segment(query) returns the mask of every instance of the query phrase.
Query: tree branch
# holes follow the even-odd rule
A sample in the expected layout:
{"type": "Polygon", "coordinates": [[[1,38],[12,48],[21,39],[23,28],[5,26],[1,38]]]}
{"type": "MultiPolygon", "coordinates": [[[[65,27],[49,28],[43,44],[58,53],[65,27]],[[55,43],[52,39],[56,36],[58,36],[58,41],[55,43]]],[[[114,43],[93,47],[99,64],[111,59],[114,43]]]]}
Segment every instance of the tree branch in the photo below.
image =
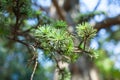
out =
{"type": "Polygon", "coordinates": [[[63,7],[66,12],[69,12],[71,10],[76,10],[77,11],[78,10],[79,12],[79,5],[78,7],[79,3],[79,0],[64,0],[64,4],[63,7]],[[77,7],[76,8],[76,6],[77,6],[77,7]]]}
{"type": "Polygon", "coordinates": [[[99,31],[99,30],[103,28],[107,28],[113,25],[115,25],[120,24],[120,15],[117,16],[112,18],[107,18],[104,20],[95,24],[94,27],[95,28],[99,31]]]}
{"type": "Polygon", "coordinates": [[[28,44],[20,40],[12,38],[13,37],[6,37],[9,39],[20,43],[26,46],[26,47],[30,46],[28,44]]]}
{"type": "Polygon", "coordinates": [[[93,10],[93,12],[96,10],[101,2],[101,0],[98,0],[97,4],[96,5],[93,10]]]}
{"type": "Polygon", "coordinates": [[[30,80],[33,80],[34,75],[38,64],[38,61],[36,57],[35,62],[35,63],[33,71],[31,75],[31,76],[30,80]]]}
{"type": "Polygon", "coordinates": [[[59,6],[56,0],[52,0],[53,3],[56,8],[56,10],[60,18],[61,19],[65,21],[65,18],[62,12],[63,12],[61,8],[59,6]]]}

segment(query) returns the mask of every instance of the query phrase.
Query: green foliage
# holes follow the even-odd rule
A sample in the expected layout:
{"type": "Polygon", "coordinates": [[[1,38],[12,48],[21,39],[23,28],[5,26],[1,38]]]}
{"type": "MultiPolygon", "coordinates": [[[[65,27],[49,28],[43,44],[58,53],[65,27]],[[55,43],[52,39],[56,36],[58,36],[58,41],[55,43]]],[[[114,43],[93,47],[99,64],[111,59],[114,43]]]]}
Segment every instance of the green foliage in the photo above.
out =
{"type": "MultiPolygon", "coordinates": [[[[79,55],[74,52],[74,47],[75,49],[74,43],[74,39],[73,35],[69,34],[69,32],[64,28],[66,28],[66,24],[62,21],[56,21],[58,22],[50,25],[43,25],[42,27],[42,25],[37,28],[39,29],[33,29],[31,34],[35,37],[36,40],[40,43],[39,46],[41,48],[44,50],[46,56],[54,61],[56,61],[56,58],[60,58],[61,61],[69,62],[72,61],[76,61],[78,59],[79,55]]],[[[89,40],[93,38],[96,34],[97,30],[92,27],[92,26],[87,23],[80,25],[77,26],[77,33],[80,38],[82,38],[83,44],[85,47],[86,45],[87,44],[83,42],[86,41],[84,42],[89,42],[89,40]]],[[[98,56],[97,51],[95,51],[95,50],[88,47],[89,48],[84,49],[84,46],[82,49],[82,53],[84,53],[90,56],[90,57],[94,57],[97,58],[98,56]]],[[[66,80],[67,80],[67,77],[69,80],[69,76],[64,73],[67,71],[62,71],[60,75],[60,78],[63,80],[63,77],[64,79],[66,75],[66,80]],[[64,78],[63,76],[64,74],[64,78]]],[[[56,63],[57,65],[57,62],[56,63]]]]}
{"type": "Polygon", "coordinates": [[[99,72],[102,74],[99,74],[103,77],[101,78],[107,79],[114,78],[115,80],[119,80],[120,77],[117,75],[120,74],[120,71],[114,67],[114,63],[109,57],[108,59],[107,53],[103,50],[97,50],[98,52],[99,57],[98,58],[94,60],[96,65],[99,69],[99,72]],[[102,64],[102,65],[101,66],[101,64],[102,64]],[[111,77],[111,75],[112,75],[112,76],[111,77]]]}
{"type": "Polygon", "coordinates": [[[82,53],[87,53],[90,57],[94,57],[97,58],[98,56],[97,52],[98,54],[97,50],[94,50],[94,49],[87,46],[87,45],[91,39],[93,39],[96,35],[97,30],[93,28],[90,24],[86,23],[82,24],[78,24],[77,28],[76,26],[77,30],[77,33],[81,40],[81,41],[78,47],[79,48],[83,50],[82,53]]]}
{"type": "Polygon", "coordinates": [[[13,0],[15,1],[11,0],[1,0],[0,2],[1,6],[0,7],[0,11],[6,12],[10,14],[10,15],[13,14],[16,16],[17,16],[20,15],[18,16],[30,17],[30,16],[32,13],[31,5],[31,1],[29,0],[19,0],[17,1],[13,0]],[[6,7],[6,5],[7,5],[7,6],[6,7]]]}
{"type": "MultiPolygon", "coordinates": [[[[85,22],[87,23],[81,24],[79,24],[76,29],[77,34],[73,35],[68,32],[66,22],[57,20],[55,21],[50,18],[39,10],[34,10],[31,8],[32,6],[31,0],[0,0],[0,56],[1,61],[0,62],[0,79],[3,80],[8,80],[13,79],[14,75],[17,75],[17,79],[20,80],[25,80],[29,79],[33,69],[33,67],[29,66],[30,67],[26,69],[25,67],[27,63],[27,59],[32,57],[30,56],[33,54],[28,54],[26,53],[31,53],[26,50],[29,48],[29,45],[35,45],[35,48],[44,50],[44,55],[51,60],[59,59],[65,62],[73,62],[77,60],[80,56],[85,54],[91,57],[95,57],[95,62],[100,71],[101,75],[103,76],[105,80],[110,80],[111,75],[113,76],[112,79],[117,80],[119,80],[120,78],[119,76],[120,72],[119,70],[113,67],[114,63],[113,61],[109,59],[107,53],[103,51],[93,49],[89,47],[89,41],[95,37],[97,30],[92,27],[89,23],[86,22],[90,21],[96,15],[106,14],[103,12],[93,12],[82,14],[79,15],[76,20],[77,20],[76,23],[81,23],[85,22]],[[35,25],[29,25],[28,21],[30,20],[34,20],[36,21],[35,25]],[[79,38],[78,46],[74,46],[75,44],[75,38],[79,38]],[[15,42],[19,42],[23,44],[21,45],[16,44],[15,42]],[[10,37],[11,39],[6,38],[7,37],[10,37]],[[1,37],[6,37],[2,39],[1,37]],[[26,43],[27,45],[27,49],[26,47],[26,43]],[[25,46],[22,46],[24,45],[24,42],[25,46]]],[[[48,70],[41,66],[41,64],[40,64],[37,69],[34,78],[36,80],[40,79],[43,80],[48,80],[46,73],[48,70]]],[[[119,36],[120,32],[118,28],[116,31],[112,32],[111,36],[109,38],[110,40],[114,38],[117,41],[119,41],[119,36]]],[[[68,70],[64,69],[62,70],[65,72],[61,72],[64,74],[65,80],[69,80],[70,78],[70,74],[68,70]]],[[[99,44],[103,44],[105,42],[104,40],[99,44]]],[[[56,67],[52,67],[52,69],[54,68],[56,67]]],[[[51,68],[50,66],[49,71],[51,68]]],[[[62,77],[61,74],[60,77],[62,77]]],[[[57,65],[57,60],[56,63],[57,65]]]]}
{"type": "Polygon", "coordinates": [[[78,15],[79,16],[75,19],[76,23],[81,23],[90,21],[94,16],[103,14],[106,15],[106,13],[102,11],[96,11],[94,12],[89,12],[82,14],[82,13],[78,15]]]}
{"type": "Polygon", "coordinates": [[[77,32],[78,36],[81,36],[79,37],[84,38],[91,39],[95,37],[97,30],[93,28],[90,24],[86,23],[82,24],[83,25],[79,24],[77,27],[77,32]]]}
{"type": "Polygon", "coordinates": [[[65,22],[61,20],[62,21],[56,21],[53,25],[55,28],[60,29],[61,28],[65,28],[66,30],[67,26],[66,22],[65,22]]]}
{"type": "Polygon", "coordinates": [[[7,15],[7,13],[3,14],[4,13],[0,12],[0,26],[1,24],[0,29],[0,36],[3,37],[4,37],[10,33],[10,25],[14,24],[14,20],[11,20],[12,17],[8,17],[4,15],[7,15]]]}
{"type": "Polygon", "coordinates": [[[74,46],[73,39],[72,35],[71,35],[66,31],[63,29],[55,29],[57,28],[50,26],[52,25],[46,25],[42,26],[38,26],[40,27],[36,30],[33,30],[34,34],[33,32],[33,36],[35,36],[35,38],[42,44],[38,45],[43,48],[44,48],[45,52],[46,50],[48,54],[49,52],[49,54],[53,52],[57,52],[59,54],[66,56],[71,57],[73,56],[73,52],[74,46]]]}
{"type": "Polygon", "coordinates": [[[91,48],[87,51],[89,52],[89,56],[92,58],[96,58],[96,60],[99,56],[99,51],[94,49],[95,48],[91,48]]]}
{"type": "MultiPolygon", "coordinates": [[[[39,26],[38,29],[34,29],[32,30],[32,34],[40,44],[39,43],[39,47],[43,49],[45,53],[45,55],[54,60],[53,57],[57,55],[62,56],[62,60],[67,62],[71,61],[75,61],[79,56],[81,54],[76,54],[74,51],[75,46],[74,45],[74,39],[73,35],[72,35],[66,30],[66,26],[65,22],[61,21],[56,21],[56,23],[49,25],[47,25],[39,26]]],[[[92,57],[96,57],[96,58],[98,57],[97,53],[98,52],[93,49],[89,48],[88,49],[84,49],[85,46],[86,46],[86,42],[87,42],[95,36],[97,31],[92,26],[87,23],[79,25],[77,27],[77,33],[80,38],[83,38],[80,40],[84,43],[81,44],[84,45],[84,47],[82,49],[83,53],[85,51],[86,53],[92,57]],[[84,42],[85,40],[85,44],[84,42]]],[[[80,44],[78,47],[81,46],[80,44]]]]}

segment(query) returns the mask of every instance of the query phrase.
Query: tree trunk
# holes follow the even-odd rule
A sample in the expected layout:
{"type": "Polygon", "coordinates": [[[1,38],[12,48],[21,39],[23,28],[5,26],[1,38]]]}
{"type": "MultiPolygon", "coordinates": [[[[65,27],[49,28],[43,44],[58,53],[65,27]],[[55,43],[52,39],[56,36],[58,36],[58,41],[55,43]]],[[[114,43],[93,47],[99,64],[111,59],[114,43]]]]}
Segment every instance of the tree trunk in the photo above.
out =
{"type": "Polygon", "coordinates": [[[71,80],[99,80],[99,78],[97,70],[94,65],[90,59],[87,58],[89,57],[87,57],[84,55],[80,57],[76,63],[70,64],[71,80]]]}

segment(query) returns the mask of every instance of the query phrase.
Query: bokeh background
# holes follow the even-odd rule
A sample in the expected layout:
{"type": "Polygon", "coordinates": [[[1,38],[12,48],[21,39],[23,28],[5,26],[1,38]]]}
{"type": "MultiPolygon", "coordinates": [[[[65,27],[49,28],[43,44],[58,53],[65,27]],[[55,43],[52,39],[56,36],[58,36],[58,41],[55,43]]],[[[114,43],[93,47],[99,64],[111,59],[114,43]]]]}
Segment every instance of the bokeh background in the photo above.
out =
{"type": "MultiPolygon", "coordinates": [[[[89,60],[84,58],[78,59],[75,63],[71,64],[70,72],[72,77],[71,80],[120,80],[120,0],[21,0],[24,4],[25,5],[22,10],[21,15],[21,25],[20,30],[26,30],[34,26],[42,24],[49,24],[51,20],[51,19],[58,20],[62,20],[66,21],[69,26],[68,28],[72,33],[74,30],[74,26],[83,22],[87,22],[91,24],[94,27],[98,29],[98,31],[96,37],[90,41],[90,47],[95,48],[93,49],[99,50],[98,57],[94,59],[92,58],[89,60]],[[89,71],[90,75],[85,74],[87,69],[89,71]],[[89,78],[91,75],[91,79],[89,78]]],[[[20,43],[17,43],[17,41],[11,40],[7,38],[6,37],[10,34],[14,33],[14,29],[11,27],[15,24],[17,11],[13,11],[15,10],[10,7],[13,6],[14,8],[14,4],[15,0],[1,0],[0,3],[0,80],[29,80],[33,69],[33,64],[29,64],[28,59],[32,58],[27,49],[27,47],[20,43]]],[[[34,78],[34,80],[57,80],[55,73],[55,63],[51,60],[47,58],[44,56],[44,52],[40,49],[38,49],[38,56],[39,64],[36,71],[34,78]]],[[[19,35],[18,39],[28,40],[30,39],[26,35],[16,34],[19,35]]],[[[70,80],[70,76],[67,76],[66,80],[70,80]]],[[[29,40],[28,43],[30,43],[31,44],[29,40]]]]}

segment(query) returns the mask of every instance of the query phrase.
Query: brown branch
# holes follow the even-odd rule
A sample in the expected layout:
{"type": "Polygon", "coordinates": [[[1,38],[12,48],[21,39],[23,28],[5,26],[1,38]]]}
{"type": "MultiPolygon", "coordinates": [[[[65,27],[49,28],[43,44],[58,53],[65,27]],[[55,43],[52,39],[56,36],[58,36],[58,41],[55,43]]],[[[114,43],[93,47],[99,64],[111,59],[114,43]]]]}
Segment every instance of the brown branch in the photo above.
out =
{"type": "Polygon", "coordinates": [[[95,24],[94,29],[95,27],[98,31],[103,28],[107,28],[113,25],[115,25],[120,24],[120,15],[117,16],[112,18],[107,18],[104,20],[95,24]]]}
{"type": "Polygon", "coordinates": [[[19,0],[15,0],[14,4],[12,4],[16,6],[12,7],[12,9],[16,19],[16,21],[11,31],[11,32],[14,36],[14,38],[17,38],[17,34],[19,30],[20,26],[22,22],[23,21],[20,21],[21,16],[20,15],[20,1],[19,0]]]}
{"type": "Polygon", "coordinates": [[[24,45],[28,48],[28,51],[31,51],[30,47],[31,48],[34,50],[33,46],[28,44],[28,43],[25,42],[21,40],[17,39],[13,37],[6,37],[9,39],[16,42],[20,43],[24,45]]]}
{"type": "Polygon", "coordinates": [[[65,18],[62,12],[63,12],[61,8],[59,6],[57,2],[57,0],[52,0],[53,3],[56,8],[56,10],[60,18],[61,19],[65,21],[65,18]]]}
{"type": "Polygon", "coordinates": [[[65,0],[63,7],[65,11],[67,11],[71,10],[72,6],[71,4],[71,0],[65,0]]]}
{"type": "Polygon", "coordinates": [[[30,46],[28,44],[22,41],[11,37],[6,37],[9,39],[20,43],[26,46],[26,47],[30,46]]]}
{"type": "Polygon", "coordinates": [[[77,5],[78,7],[79,4],[79,0],[64,0],[64,2],[63,7],[66,12],[69,12],[70,10],[74,10],[74,9],[79,11],[79,9],[77,8],[80,8],[75,6],[77,5]]]}

